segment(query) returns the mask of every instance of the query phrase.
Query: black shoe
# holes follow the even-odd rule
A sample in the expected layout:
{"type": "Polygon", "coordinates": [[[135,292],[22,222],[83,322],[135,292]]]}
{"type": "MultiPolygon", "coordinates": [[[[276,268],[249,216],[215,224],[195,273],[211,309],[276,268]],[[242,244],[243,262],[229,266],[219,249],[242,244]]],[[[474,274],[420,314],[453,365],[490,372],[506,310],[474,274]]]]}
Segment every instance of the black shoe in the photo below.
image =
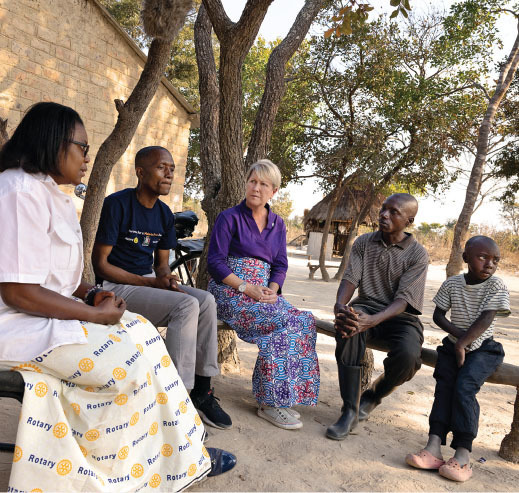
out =
{"type": "Polygon", "coordinates": [[[237,461],[236,456],[229,452],[216,448],[207,448],[211,461],[212,468],[208,476],[209,477],[216,476],[224,473],[230,470],[235,466],[237,461]]]}
{"type": "Polygon", "coordinates": [[[335,440],[342,440],[348,436],[351,433],[358,423],[358,419],[355,410],[351,409],[346,409],[336,423],[328,427],[326,433],[326,437],[335,440]]]}
{"type": "Polygon", "coordinates": [[[195,393],[192,391],[190,396],[194,406],[198,411],[203,421],[210,426],[220,429],[229,429],[232,425],[232,421],[230,417],[220,406],[218,402],[218,398],[214,396],[214,389],[210,389],[207,393],[201,394],[195,393]]]}

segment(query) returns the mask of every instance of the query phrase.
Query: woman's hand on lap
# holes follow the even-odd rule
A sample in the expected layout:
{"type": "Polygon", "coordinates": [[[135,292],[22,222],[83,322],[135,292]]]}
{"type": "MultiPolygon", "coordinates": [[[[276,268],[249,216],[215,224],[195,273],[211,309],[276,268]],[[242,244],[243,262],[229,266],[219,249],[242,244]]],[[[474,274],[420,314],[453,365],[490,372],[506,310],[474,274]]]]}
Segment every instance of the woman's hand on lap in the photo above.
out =
{"type": "Polygon", "coordinates": [[[98,306],[101,302],[107,298],[110,298],[115,297],[115,293],[111,291],[100,291],[95,294],[93,301],[93,307],[98,306]]]}
{"type": "Polygon", "coordinates": [[[245,294],[250,297],[257,301],[260,301],[263,295],[263,291],[265,288],[261,286],[251,284],[247,283],[246,289],[244,293],[245,294]]]}
{"type": "Polygon", "coordinates": [[[124,300],[120,297],[116,296],[108,296],[103,299],[96,307],[98,311],[96,319],[96,322],[102,324],[114,324],[118,323],[122,316],[126,308],[126,304],[124,300]]]}
{"type": "Polygon", "coordinates": [[[261,302],[273,304],[277,302],[278,297],[276,292],[269,288],[262,288],[263,293],[259,301],[261,302]]]}

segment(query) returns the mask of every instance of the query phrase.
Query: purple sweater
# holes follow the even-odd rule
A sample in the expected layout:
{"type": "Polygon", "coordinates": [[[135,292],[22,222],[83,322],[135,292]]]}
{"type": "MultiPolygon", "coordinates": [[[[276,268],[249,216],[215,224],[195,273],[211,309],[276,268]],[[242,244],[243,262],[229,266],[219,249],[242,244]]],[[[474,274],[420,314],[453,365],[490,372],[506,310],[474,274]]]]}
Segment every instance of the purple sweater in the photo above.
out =
{"type": "Polygon", "coordinates": [[[275,282],[281,287],[285,279],[288,266],[286,250],[286,227],[281,217],[272,212],[267,203],[268,221],[264,230],[260,233],[251,211],[245,204],[245,199],[240,204],[224,211],[218,215],[212,232],[208,254],[208,271],[216,282],[220,282],[233,272],[226,263],[227,256],[240,257],[251,257],[268,262],[271,266],[271,270],[269,282],[275,282]]]}

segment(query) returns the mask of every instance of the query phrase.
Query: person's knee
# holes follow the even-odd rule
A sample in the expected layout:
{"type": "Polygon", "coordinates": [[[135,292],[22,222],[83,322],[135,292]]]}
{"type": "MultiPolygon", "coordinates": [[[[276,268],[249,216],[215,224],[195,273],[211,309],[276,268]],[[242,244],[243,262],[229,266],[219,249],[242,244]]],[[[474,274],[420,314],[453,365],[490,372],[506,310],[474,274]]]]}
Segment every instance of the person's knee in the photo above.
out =
{"type": "Polygon", "coordinates": [[[214,297],[211,293],[207,292],[204,292],[204,297],[200,300],[199,304],[200,308],[200,312],[206,311],[209,310],[214,310],[216,313],[216,301],[214,297]]]}
{"type": "Polygon", "coordinates": [[[394,351],[392,355],[392,366],[398,369],[403,374],[410,378],[420,369],[421,365],[421,351],[417,351],[415,348],[404,346],[394,351]]]}
{"type": "Polygon", "coordinates": [[[462,378],[458,377],[454,386],[454,391],[458,399],[462,399],[467,398],[472,399],[476,395],[480,388],[479,384],[470,374],[468,377],[464,375],[462,378]]]}
{"type": "Polygon", "coordinates": [[[181,315],[183,317],[187,316],[191,316],[198,317],[199,311],[200,310],[198,300],[191,296],[187,295],[183,295],[181,300],[176,303],[172,307],[170,311],[170,318],[176,318],[181,315]]]}

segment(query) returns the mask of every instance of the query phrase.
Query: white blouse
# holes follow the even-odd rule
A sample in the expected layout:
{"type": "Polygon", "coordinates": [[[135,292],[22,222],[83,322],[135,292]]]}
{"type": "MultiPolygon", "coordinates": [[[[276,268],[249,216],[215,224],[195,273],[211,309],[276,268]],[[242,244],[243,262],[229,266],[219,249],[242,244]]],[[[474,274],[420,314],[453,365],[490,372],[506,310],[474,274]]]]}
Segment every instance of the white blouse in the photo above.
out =
{"type": "MultiPolygon", "coordinates": [[[[41,174],[32,175],[19,168],[7,170],[0,174],[0,282],[10,282],[36,284],[70,298],[80,284],[83,265],[82,237],[74,206],[70,198],[59,189],[55,181],[49,176],[41,174]]],[[[56,347],[67,344],[85,344],[87,341],[79,321],[39,317],[19,312],[7,306],[0,297],[0,361],[28,361],[56,347]]]]}

